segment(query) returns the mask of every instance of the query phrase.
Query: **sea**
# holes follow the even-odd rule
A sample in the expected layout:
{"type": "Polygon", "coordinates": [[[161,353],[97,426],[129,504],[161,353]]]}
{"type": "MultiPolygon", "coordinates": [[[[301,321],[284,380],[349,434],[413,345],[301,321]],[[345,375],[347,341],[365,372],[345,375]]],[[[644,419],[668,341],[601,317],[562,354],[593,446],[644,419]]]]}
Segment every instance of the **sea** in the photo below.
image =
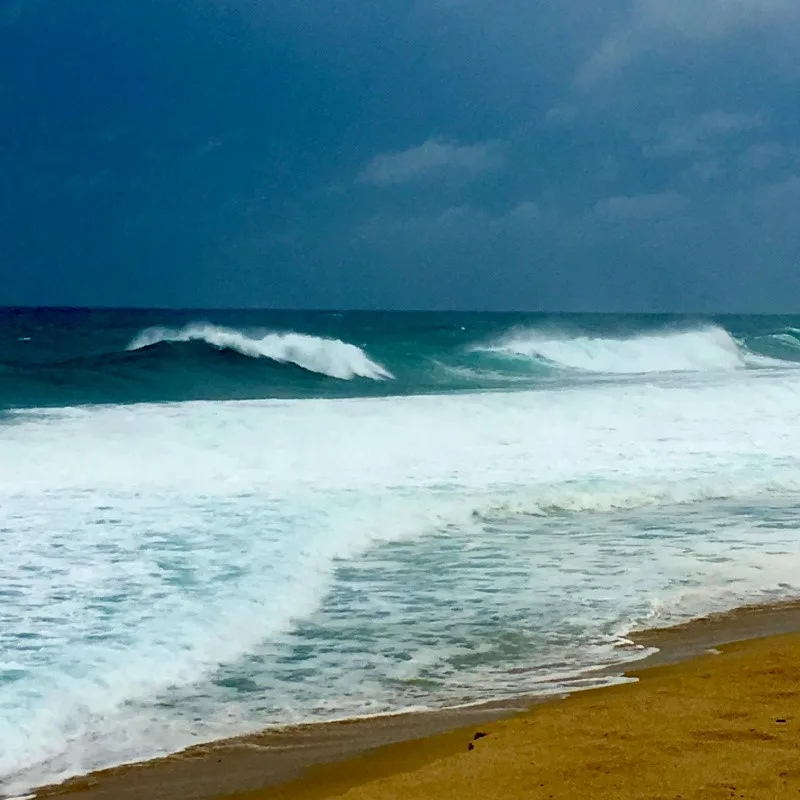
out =
{"type": "Polygon", "coordinates": [[[8,309],[0,311],[0,796],[18,795],[46,782],[176,751],[186,746],[269,727],[469,704],[521,695],[552,694],[615,680],[606,670],[643,657],[628,637],[634,629],[665,626],[713,612],[800,596],[800,317],[419,313],[8,309]]]}

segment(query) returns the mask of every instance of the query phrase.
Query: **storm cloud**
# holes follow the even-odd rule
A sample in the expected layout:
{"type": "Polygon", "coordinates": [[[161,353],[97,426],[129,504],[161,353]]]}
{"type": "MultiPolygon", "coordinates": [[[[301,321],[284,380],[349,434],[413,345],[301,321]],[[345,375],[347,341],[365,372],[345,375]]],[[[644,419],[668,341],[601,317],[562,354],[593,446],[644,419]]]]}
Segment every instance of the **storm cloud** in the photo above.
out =
{"type": "Polygon", "coordinates": [[[582,310],[782,311],[796,309],[800,288],[800,5],[788,0],[643,0],[508,2],[481,0],[388,0],[379,6],[351,0],[280,3],[270,0],[70,0],[0,0],[0,278],[0,304],[529,309],[582,310]]]}

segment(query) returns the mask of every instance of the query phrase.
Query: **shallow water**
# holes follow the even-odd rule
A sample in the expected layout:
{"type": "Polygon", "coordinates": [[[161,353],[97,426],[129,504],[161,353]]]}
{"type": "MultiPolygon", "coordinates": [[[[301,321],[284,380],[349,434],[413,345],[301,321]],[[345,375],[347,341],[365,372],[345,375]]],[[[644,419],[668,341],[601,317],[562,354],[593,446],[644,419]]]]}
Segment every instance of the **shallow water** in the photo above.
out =
{"type": "MultiPolygon", "coordinates": [[[[615,332],[570,329],[557,340],[552,321],[506,328],[492,316],[480,337],[464,345],[466,326],[443,319],[434,337],[450,339],[450,364],[490,352],[493,373],[512,376],[514,392],[485,386],[408,390],[417,341],[394,320],[372,336],[383,346],[313,344],[314,352],[346,354],[387,374],[330,378],[365,396],[324,388],[327,397],[133,403],[142,385],[127,372],[125,403],[78,404],[51,402],[38,407],[9,403],[0,423],[0,778],[8,792],[93,768],[168,752],[196,742],[275,724],[455,704],[520,693],[555,691],[595,667],[637,657],[636,651],[617,646],[634,626],[665,624],[751,602],[800,594],[800,544],[796,524],[800,493],[800,374],[793,361],[753,350],[713,320],[688,328],[622,321],[615,332]]],[[[257,368],[310,370],[309,353],[288,349],[274,362],[274,354],[239,355],[257,368]]],[[[284,332],[238,332],[253,341],[305,346],[319,331],[292,338],[284,332]]],[[[79,324],[75,351],[98,338],[79,324]]],[[[135,333],[117,337],[127,347],[142,344],[135,333]]],[[[787,323],[770,320],[764,331],[787,323]]]]}

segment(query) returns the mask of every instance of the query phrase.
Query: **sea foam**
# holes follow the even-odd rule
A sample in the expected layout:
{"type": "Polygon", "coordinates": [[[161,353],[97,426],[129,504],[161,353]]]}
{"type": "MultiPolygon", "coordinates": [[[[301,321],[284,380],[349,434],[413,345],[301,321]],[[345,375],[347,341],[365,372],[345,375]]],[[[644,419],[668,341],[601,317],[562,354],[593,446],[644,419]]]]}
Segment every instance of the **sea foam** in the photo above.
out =
{"type": "Polygon", "coordinates": [[[479,345],[474,349],[514,358],[542,360],[558,367],[597,373],[618,374],[637,374],[667,372],[712,371],[741,369],[748,365],[747,356],[728,332],[719,326],[708,326],[697,329],[640,333],[626,337],[594,336],[532,329],[515,331],[488,344],[479,345]]]}
{"type": "Polygon", "coordinates": [[[129,345],[128,350],[137,350],[163,342],[204,342],[216,348],[233,350],[243,355],[254,358],[267,358],[280,363],[291,363],[309,371],[344,380],[351,380],[357,377],[379,380],[393,379],[393,375],[381,365],[374,361],[361,349],[355,345],[336,339],[325,338],[296,332],[273,332],[260,335],[249,334],[233,329],[202,323],[195,323],[179,329],[159,328],[149,328],[139,333],[129,345]]]}
{"type": "Polygon", "coordinates": [[[8,532],[0,568],[0,651],[5,655],[0,690],[0,782],[20,792],[37,783],[264,726],[467,701],[523,690],[552,691],[590,667],[630,657],[613,648],[614,637],[628,626],[796,591],[800,548],[794,531],[800,485],[800,375],[795,372],[723,370],[674,383],[619,381],[525,392],[404,397],[102,406],[9,414],[0,437],[0,528],[8,532]]]}

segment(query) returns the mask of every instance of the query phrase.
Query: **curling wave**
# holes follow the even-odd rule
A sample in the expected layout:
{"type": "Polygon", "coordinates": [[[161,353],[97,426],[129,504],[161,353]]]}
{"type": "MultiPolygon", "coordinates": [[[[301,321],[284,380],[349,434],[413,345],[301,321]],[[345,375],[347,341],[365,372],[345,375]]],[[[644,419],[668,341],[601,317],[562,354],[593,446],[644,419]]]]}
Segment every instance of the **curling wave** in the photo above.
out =
{"type": "Polygon", "coordinates": [[[149,328],[137,335],[129,345],[128,350],[137,350],[166,342],[204,342],[219,349],[232,350],[251,358],[267,358],[280,363],[290,363],[312,372],[343,380],[350,380],[359,377],[375,380],[387,380],[395,377],[387,369],[369,358],[365,352],[355,345],[336,339],[330,339],[293,332],[267,333],[259,337],[248,335],[236,330],[207,324],[191,324],[178,330],[166,328],[149,328]]]}
{"type": "Polygon", "coordinates": [[[761,319],[692,321],[641,317],[595,318],[531,315],[445,315],[278,313],[238,318],[231,313],[229,324],[193,321],[182,316],[171,325],[168,311],[106,327],[100,324],[75,337],[71,322],[43,329],[38,321],[11,329],[0,343],[0,408],[208,400],[315,398],[533,390],[551,386],[664,377],[673,384],[679,374],[717,379],[753,370],[796,370],[800,364],[800,329],[792,319],[761,319]]]}

